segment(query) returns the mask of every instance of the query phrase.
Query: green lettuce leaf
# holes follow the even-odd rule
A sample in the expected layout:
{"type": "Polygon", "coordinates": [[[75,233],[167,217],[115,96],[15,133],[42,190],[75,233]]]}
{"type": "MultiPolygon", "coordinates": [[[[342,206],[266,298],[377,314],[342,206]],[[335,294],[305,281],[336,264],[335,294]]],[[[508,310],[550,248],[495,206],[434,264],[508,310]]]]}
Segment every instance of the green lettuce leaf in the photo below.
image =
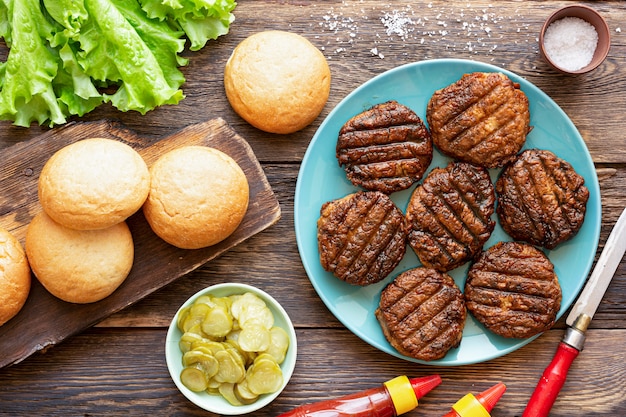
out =
{"type": "Polygon", "coordinates": [[[235,18],[232,13],[237,3],[233,0],[139,0],[143,9],[149,17],[161,20],[168,20],[182,29],[190,41],[190,50],[195,51],[202,49],[209,40],[213,40],[228,33],[230,25],[235,18]]]}
{"type": "Polygon", "coordinates": [[[120,86],[113,95],[105,95],[105,100],[109,101],[121,111],[135,110],[143,114],[163,104],[176,104],[185,96],[179,88],[184,81],[184,77],[177,67],[187,62],[177,55],[184,49],[184,40],[181,32],[174,31],[167,23],[148,18],[135,1],[119,0],[84,0],[90,18],[82,25],[79,39],[80,49],[77,53],[78,62],[87,74],[97,81],[108,82],[120,86]]]}
{"type": "Polygon", "coordinates": [[[27,127],[34,121],[42,124],[48,121],[52,124],[66,123],[67,108],[58,102],[52,83],[58,72],[58,53],[48,47],[47,39],[53,33],[53,27],[41,11],[39,0],[3,1],[8,27],[5,39],[9,39],[10,49],[6,62],[0,67],[2,86],[0,93],[0,120],[13,120],[16,125],[27,127]]]}

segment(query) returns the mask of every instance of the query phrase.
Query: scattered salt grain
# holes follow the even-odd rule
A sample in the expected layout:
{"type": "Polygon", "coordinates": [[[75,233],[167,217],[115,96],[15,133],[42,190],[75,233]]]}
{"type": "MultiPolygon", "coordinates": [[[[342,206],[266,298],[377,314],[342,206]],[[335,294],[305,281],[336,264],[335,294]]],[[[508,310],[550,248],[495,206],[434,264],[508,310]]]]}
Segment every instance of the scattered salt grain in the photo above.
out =
{"type": "Polygon", "coordinates": [[[565,17],[554,22],[548,26],[544,35],[544,44],[545,52],[552,62],[564,70],[573,71],[579,70],[589,64],[593,57],[598,41],[598,35],[593,25],[580,18],[574,17],[565,17]]]}

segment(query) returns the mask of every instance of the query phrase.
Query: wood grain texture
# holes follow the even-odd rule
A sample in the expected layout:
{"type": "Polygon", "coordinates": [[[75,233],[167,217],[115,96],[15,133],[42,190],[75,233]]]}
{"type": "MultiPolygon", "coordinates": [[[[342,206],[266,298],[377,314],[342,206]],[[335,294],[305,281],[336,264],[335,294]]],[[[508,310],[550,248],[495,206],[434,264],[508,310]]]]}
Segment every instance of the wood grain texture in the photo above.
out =
{"type": "Polygon", "coordinates": [[[0,170],[0,180],[4,191],[0,200],[2,212],[10,214],[2,218],[0,225],[23,241],[29,220],[41,210],[36,191],[39,173],[51,154],[71,143],[90,137],[103,137],[119,140],[133,146],[150,165],[161,155],[178,147],[192,145],[211,146],[231,156],[245,172],[250,188],[250,200],[248,210],[239,227],[226,239],[212,246],[196,250],[183,250],[170,245],[155,235],[140,211],[126,220],[133,236],[135,257],[129,276],[112,295],[96,303],[82,304],[67,303],[51,295],[34,279],[28,300],[17,316],[0,328],[0,367],[23,359],[38,350],[45,349],[94,324],[111,314],[134,303],[178,278],[190,272],[275,223],[280,218],[280,206],[260,166],[247,142],[239,136],[220,118],[203,123],[194,124],[151,145],[135,134],[108,121],[72,124],[11,147],[3,152],[5,163],[0,170]]]}
{"type": "MultiPolygon", "coordinates": [[[[513,71],[543,90],[561,107],[580,131],[595,162],[600,182],[602,205],[602,226],[598,254],[626,201],[626,140],[626,1],[579,1],[597,10],[607,19],[613,40],[608,58],[597,71],[573,78],[553,72],[540,58],[537,45],[538,32],[545,18],[556,8],[573,3],[566,0],[379,1],[375,0],[239,0],[231,32],[197,52],[184,52],[190,64],[182,69],[187,81],[183,86],[186,97],[178,106],[165,106],[145,114],[123,113],[107,105],[73,122],[119,121],[145,144],[154,144],[189,125],[220,117],[250,144],[279,203],[282,216],[273,226],[255,235],[207,263],[51,349],[0,370],[0,416],[44,415],[53,416],[117,416],[154,414],[168,416],[214,416],[194,406],[178,392],[168,375],[163,354],[166,328],[178,307],[193,293],[215,283],[237,280],[266,290],[284,306],[295,325],[299,342],[298,362],[292,380],[277,400],[254,416],[273,416],[303,403],[335,397],[370,388],[400,374],[420,376],[439,372],[445,382],[420,402],[420,407],[406,416],[442,416],[452,404],[468,392],[478,392],[502,380],[509,388],[492,413],[493,417],[519,417],[540,376],[550,360],[563,333],[564,323],[561,319],[552,330],[517,351],[485,363],[458,367],[434,367],[406,362],[376,350],[348,331],[328,310],[313,288],[300,262],[293,224],[293,201],[299,166],[311,139],[322,121],[347,94],[373,77],[398,66],[427,59],[446,58],[471,59],[513,71]],[[232,110],[224,94],[222,78],[224,66],[235,46],[252,33],[269,29],[287,30],[306,36],[327,58],[332,75],[330,100],[316,121],[303,130],[289,135],[271,135],[251,127],[232,110]],[[403,17],[411,21],[394,29],[392,22],[403,17]]],[[[623,259],[592,323],[584,350],[577,359],[550,416],[626,416],[624,350],[626,339],[626,263],[623,259]]],[[[14,145],[64,128],[31,127],[25,130],[0,121],[0,171],[5,164],[4,152],[14,145]]],[[[15,215],[0,208],[0,222],[20,221],[15,215]]],[[[5,186],[0,182],[0,207],[4,207],[5,186]]]]}
{"type": "MultiPolygon", "coordinates": [[[[93,415],[215,415],[203,411],[183,398],[169,377],[163,354],[166,334],[165,329],[134,330],[93,328],[41,355],[34,356],[20,364],[0,370],[0,380],[11,381],[11,385],[0,384],[1,415],[35,415],[58,416],[93,415]],[[56,380],[54,390],[32,389],[39,380],[56,380]]],[[[480,364],[457,367],[437,367],[410,363],[382,353],[363,343],[355,336],[340,329],[298,329],[298,362],[290,384],[273,403],[253,415],[258,416],[275,416],[305,402],[314,402],[350,394],[403,374],[411,376],[440,375],[443,383],[421,400],[419,408],[406,416],[440,417],[466,392],[478,393],[499,381],[506,382],[507,390],[491,415],[495,417],[519,417],[539,375],[550,360],[563,332],[552,330],[534,342],[505,357],[480,364]]],[[[589,332],[589,341],[570,371],[569,377],[552,412],[551,417],[591,416],[608,417],[621,416],[626,408],[626,381],[623,363],[626,358],[623,350],[607,357],[606,345],[619,343],[626,338],[626,331],[593,330],[589,332]]]]}

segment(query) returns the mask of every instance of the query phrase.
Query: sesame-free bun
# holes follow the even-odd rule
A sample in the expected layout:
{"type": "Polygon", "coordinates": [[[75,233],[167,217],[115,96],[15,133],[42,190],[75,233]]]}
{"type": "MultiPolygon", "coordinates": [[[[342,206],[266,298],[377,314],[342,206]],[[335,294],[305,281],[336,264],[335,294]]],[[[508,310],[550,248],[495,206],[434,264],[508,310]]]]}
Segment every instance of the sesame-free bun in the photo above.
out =
{"type": "Polygon", "coordinates": [[[329,67],[323,54],[303,36],[283,31],[267,31],[254,34],[242,41],[234,50],[225,67],[224,80],[226,95],[233,109],[246,121],[257,128],[270,133],[286,134],[295,132],[312,123],[322,110],[329,97],[331,76],[329,67]]]}
{"type": "Polygon", "coordinates": [[[57,151],[46,163],[39,177],[38,192],[40,202],[47,214],[60,224],[78,230],[92,230],[106,228],[123,221],[135,212],[140,209],[149,191],[149,171],[143,158],[131,147],[114,139],[90,138],[73,143],[57,151]]]}
{"type": "Polygon", "coordinates": [[[166,242],[183,249],[197,249],[213,245],[225,239],[234,232],[242,220],[247,210],[249,197],[249,186],[246,176],[238,164],[228,155],[216,149],[203,146],[185,146],[165,153],[150,167],[151,181],[150,193],[143,207],[144,214],[153,231],[166,242]]]}
{"type": "Polygon", "coordinates": [[[31,280],[30,270],[24,250],[18,240],[8,231],[0,227],[0,326],[15,316],[21,309],[26,301],[30,290],[31,280]]]}
{"type": "Polygon", "coordinates": [[[81,304],[94,302],[104,299],[116,290],[127,277],[133,264],[134,252],[132,235],[125,221],[108,228],[95,230],[77,230],[68,228],[55,222],[45,212],[41,212],[32,219],[27,231],[25,248],[29,263],[35,276],[50,293],[64,301],[81,304]]]}

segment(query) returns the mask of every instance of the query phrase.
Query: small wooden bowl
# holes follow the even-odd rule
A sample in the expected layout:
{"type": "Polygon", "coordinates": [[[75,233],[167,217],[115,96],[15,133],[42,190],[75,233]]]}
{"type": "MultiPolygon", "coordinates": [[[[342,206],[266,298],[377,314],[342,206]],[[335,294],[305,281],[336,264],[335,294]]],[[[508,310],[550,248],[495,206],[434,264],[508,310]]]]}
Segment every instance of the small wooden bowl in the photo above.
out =
{"type": "Polygon", "coordinates": [[[598,67],[604,61],[608,54],[611,41],[609,28],[607,23],[603,17],[595,10],[590,7],[582,5],[571,5],[558,9],[549,16],[542,27],[539,38],[539,47],[542,58],[552,67],[561,73],[575,75],[586,73],[598,67]],[[547,28],[554,22],[565,17],[576,17],[584,20],[594,26],[598,35],[598,42],[592,59],[590,63],[584,67],[574,71],[568,70],[561,67],[551,60],[544,48],[544,36],[547,28]]]}

